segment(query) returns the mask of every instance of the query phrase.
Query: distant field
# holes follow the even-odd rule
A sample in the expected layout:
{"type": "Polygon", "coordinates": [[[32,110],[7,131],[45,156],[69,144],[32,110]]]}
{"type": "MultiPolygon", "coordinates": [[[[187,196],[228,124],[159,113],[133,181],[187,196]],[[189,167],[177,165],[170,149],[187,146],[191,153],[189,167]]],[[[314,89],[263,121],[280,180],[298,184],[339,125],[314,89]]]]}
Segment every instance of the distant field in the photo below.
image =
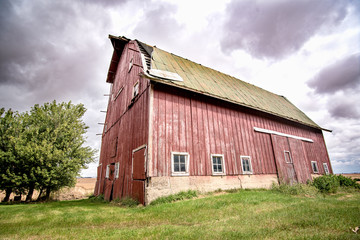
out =
{"type": "MultiPolygon", "coordinates": [[[[340,174],[345,176],[348,177],[355,179],[356,177],[356,179],[360,179],[360,173],[357,173],[353,174],[340,174]]],[[[359,180],[358,181],[359,183],[359,180]]]]}
{"type": "Polygon", "coordinates": [[[327,196],[320,196],[310,197],[286,195],[278,192],[262,190],[252,191],[241,190],[237,192],[218,195],[214,194],[195,199],[144,207],[126,208],[102,202],[92,202],[88,200],[66,201],[36,204],[0,205],[0,239],[360,239],[360,234],[353,233],[349,229],[360,225],[360,192],[345,192],[327,196]]]}
{"type": "MultiPolygon", "coordinates": [[[[62,190],[54,194],[54,198],[57,200],[71,200],[82,199],[86,198],[90,195],[93,194],[95,186],[96,180],[96,178],[78,178],[75,187],[71,188],[65,188],[62,190]]],[[[0,201],[5,197],[5,193],[4,192],[0,192],[0,201]]],[[[33,196],[33,199],[37,199],[38,194],[36,190],[33,196]]],[[[22,200],[25,200],[26,196],[22,196],[22,200]]],[[[12,194],[11,199],[14,198],[12,194]]]]}

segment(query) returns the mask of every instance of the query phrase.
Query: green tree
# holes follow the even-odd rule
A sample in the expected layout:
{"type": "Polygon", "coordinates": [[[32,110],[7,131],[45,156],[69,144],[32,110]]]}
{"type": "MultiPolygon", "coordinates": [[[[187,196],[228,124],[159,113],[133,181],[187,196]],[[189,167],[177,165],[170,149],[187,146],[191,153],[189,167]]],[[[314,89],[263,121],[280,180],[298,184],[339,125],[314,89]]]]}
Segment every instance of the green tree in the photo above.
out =
{"type": "Polygon", "coordinates": [[[12,192],[18,193],[22,193],[24,190],[21,183],[22,175],[22,171],[19,160],[16,155],[15,146],[17,140],[21,134],[21,126],[20,122],[21,116],[17,112],[13,112],[10,108],[6,113],[4,108],[1,108],[0,111],[0,189],[6,192],[5,197],[3,201],[8,202],[12,192]]]}
{"type": "Polygon", "coordinates": [[[27,201],[31,200],[35,188],[41,193],[46,192],[46,198],[49,199],[51,192],[61,189],[63,187],[72,187],[76,182],[76,177],[81,169],[94,160],[95,151],[84,145],[85,141],[85,133],[88,128],[83,121],[82,118],[86,110],[83,104],[79,104],[75,105],[70,102],[66,103],[57,103],[55,101],[41,105],[36,105],[31,108],[30,112],[22,114],[19,121],[18,132],[18,136],[13,137],[13,154],[16,167],[20,169],[18,185],[11,190],[22,191],[26,188],[27,194],[27,201]]]}
{"type": "Polygon", "coordinates": [[[57,104],[55,100],[51,103],[46,103],[42,106],[36,105],[30,110],[29,119],[29,126],[26,131],[32,140],[28,144],[34,156],[28,165],[30,179],[34,176],[34,181],[31,180],[29,186],[28,199],[31,199],[32,191],[35,188],[41,191],[46,190],[46,198],[50,198],[50,193],[66,186],[70,187],[75,185],[76,181],[76,177],[81,169],[86,167],[86,164],[92,162],[95,152],[89,147],[83,146],[85,142],[84,134],[88,128],[83,121],[82,118],[86,111],[86,109],[83,104],[74,105],[70,102],[57,104]]]}

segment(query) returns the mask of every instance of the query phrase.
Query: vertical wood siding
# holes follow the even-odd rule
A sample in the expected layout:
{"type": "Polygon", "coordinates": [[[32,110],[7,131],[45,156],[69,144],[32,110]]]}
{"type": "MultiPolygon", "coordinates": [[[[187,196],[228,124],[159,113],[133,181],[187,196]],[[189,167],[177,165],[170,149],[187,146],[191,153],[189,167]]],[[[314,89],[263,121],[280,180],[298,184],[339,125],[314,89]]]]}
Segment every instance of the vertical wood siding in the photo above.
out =
{"type": "Polygon", "coordinates": [[[142,63],[139,50],[136,42],[130,41],[124,48],[122,54],[111,90],[108,105],[106,119],[107,131],[103,133],[100,157],[101,169],[101,178],[99,181],[100,194],[109,190],[103,188],[109,187],[104,183],[110,180],[105,180],[106,165],[108,164],[119,162],[119,178],[113,180],[113,199],[120,198],[124,196],[130,196],[132,191],[132,150],[142,145],[147,144],[148,138],[149,90],[149,81],[139,76],[142,71],[142,63]],[[133,101],[133,87],[136,82],[139,82],[139,95],[133,101]],[[129,72],[129,65],[132,58],[134,64],[129,72]],[[121,88],[122,90],[116,99],[115,98],[121,88]],[[115,138],[118,138],[116,146],[115,138]]]}
{"type": "Polygon", "coordinates": [[[294,168],[302,171],[299,175],[299,181],[308,178],[311,171],[310,161],[318,161],[319,173],[324,174],[322,163],[327,163],[330,169],[329,159],[321,131],[272,116],[229,103],[181,90],[162,85],[154,85],[153,116],[151,120],[153,124],[153,143],[151,176],[171,176],[171,152],[188,152],[190,156],[190,175],[197,176],[212,175],[210,154],[224,154],[226,175],[235,175],[242,174],[240,158],[241,155],[251,156],[252,165],[254,174],[277,174],[277,168],[274,157],[271,135],[254,131],[254,127],[262,128],[288,134],[313,139],[313,143],[293,139],[289,142],[292,153],[297,159],[301,159],[302,163],[294,163],[294,168]]]}

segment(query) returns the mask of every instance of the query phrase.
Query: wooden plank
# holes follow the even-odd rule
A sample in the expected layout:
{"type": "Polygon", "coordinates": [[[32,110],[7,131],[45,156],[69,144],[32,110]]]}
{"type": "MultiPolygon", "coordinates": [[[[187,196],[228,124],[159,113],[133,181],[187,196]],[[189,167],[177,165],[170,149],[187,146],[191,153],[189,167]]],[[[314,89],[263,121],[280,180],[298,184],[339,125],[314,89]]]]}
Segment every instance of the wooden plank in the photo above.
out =
{"type": "Polygon", "coordinates": [[[183,95],[181,95],[183,94],[179,95],[179,111],[178,109],[179,115],[179,151],[182,152],[186,152],[188,151],[186,146],[187,142],[186,131],[186,120],[187,122],[186,116],[187,112],[186,111],[185,99],[183,95]]]}
{"type": "Polygon", "coordinates": [[[190,167],[189,172],[190,170],[190,175],[198,175],[198,165],[200,165],[196,163],[200,162],[201,153],[199,152],[201,151],[199,133],[199,124],[197,107],[198,101],[192,98],[191,101],[191,113],[193,128],[192,127],[193,132],[192,133],[193,147],[194,151],[193,156],[189,156],[193,159],[190,160],[190,167]]]}
{"type": "Polygon", "coordinates": [[[169,144],[171,145],[171,151],[181,152],[180,151],[180,146],[179,139],[180,135],[179,128],[180,123],[179,118],[179,98],[177,95],[173,94],[172,95],[172,108],[171,106],[172,112],[172,120],[171,118],[172,129],[171,136],[169,136],[169,140],[170,140],[169,144]]]}
{"type": "Polygon", "coordinates": [[[205,174],[205,166],[204,162],[206,158],[206,152],[204,151],[205,147],[205,135],[204,126],[203,122],[204,122],[203,108],[203,104],[202,102],[198,102],[197,107],[198,105],[197,111],[198,115],[199,139],[199,148],[200,146],[199,158],[197,164],[196,163],[197,169],[197,175],[201,176],[205,174]]]}
{"type": "Polygon", "coordinates": [[[185,144],[186,150],[183,152],[188,152],[193,159],[195,157],[194,153],[193,136],[194,129],[193,126],[192,116],[191,101],[190,97],[186,94],[184,98],[185,112],[185,131],[186,139],[185,144]]]}
{"type": "Polygon", "coordinates": [[[165,102],[166,100],[165,93],[163,92],[159,92],[159,113],[158,134],[158,139],[157,143],[158,148],[157,163],[157,170],[158,172],[157,176],[168,176],[168,173],[166,167],[166,163],[167,159],[165,147],[166,147],[166,106],[165,102]]]}
{"type": "Polygon", "coordinates": [[[210,175],[212,174],[210,158],[211,153],[210,150],[210,138],[212,138],[212,136],[210,136],[209,124],[208,107],[209,104],[203,103],[202,110],[203,116],[204,136],[205,145],[204,152],[205,152],[203,161],[203,168],[202,173],[203,171],[203,175],[210,175]]]}

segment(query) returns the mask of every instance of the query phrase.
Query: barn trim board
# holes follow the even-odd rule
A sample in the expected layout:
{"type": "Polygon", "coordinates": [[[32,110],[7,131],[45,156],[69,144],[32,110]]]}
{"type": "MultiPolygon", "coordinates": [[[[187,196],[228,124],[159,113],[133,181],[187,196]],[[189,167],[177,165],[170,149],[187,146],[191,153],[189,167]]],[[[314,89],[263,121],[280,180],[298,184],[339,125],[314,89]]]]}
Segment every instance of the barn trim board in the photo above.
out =
{"type": "MultiPolygon", "coordinates": [[[[204,192],[220,189],[270,187],[274,183],[285,182],[289,183],[304,182],[318,175],[332,173],[332,168],[322,133],[324,129],[314,122],[286,98],[176,55],[138,41],[109,35],[114,49],[110,64],[106,82],[111,84],[102,140],[95,195],[104,194],[106,200],[127,197],[133,197],[143,204],[148,204],[158,197],[192,189],[204,192]],[[174,171],[174,155],[176,154],[186,153],[187,163],[186,172],[174,171]],[[111,170],[109,178],[105,177],[107,165],[119,167],[118,178],[113,178],[111,170]],[[243,156],[247,157],[251,163],[251,175],[248,167],[243,165],[243,156]],[[214,174],[213,156],[218,156],[217,161],[214,174]],[[316,162],[317,172],[312,171],[312,162],[316,162]]],[[[177,158],[177,168],[182,168],[182,157],[177,158]]]]}
{"type": "Polygon", "coordinates": [[[258,128],[259,127],[254,127],[254,130],[258,132],[267,133],[281,136],[297,139],[304,141],[311,142],[313,142],[313,140],[308,138],[301,137],[292,135],[279,132],[266,129],[258,128]]]}

